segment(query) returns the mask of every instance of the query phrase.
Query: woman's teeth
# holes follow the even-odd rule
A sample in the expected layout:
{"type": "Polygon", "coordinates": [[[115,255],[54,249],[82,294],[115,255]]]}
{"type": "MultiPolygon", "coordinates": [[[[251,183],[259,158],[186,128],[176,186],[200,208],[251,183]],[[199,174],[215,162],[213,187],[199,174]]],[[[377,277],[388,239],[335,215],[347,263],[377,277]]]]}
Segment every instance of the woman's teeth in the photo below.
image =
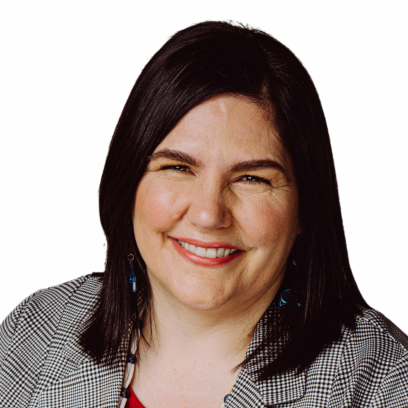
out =
{"type": "Polygon", "coordinates": [[[209,258],[216,258],[223,257],[231,255],[238,250],[234,249],[226,248],[209,248],[197,247],[191,244],[186,243],[178,240],[179,244],[184,248],[190,252],[196,254],[197,256],[209,258]]]}

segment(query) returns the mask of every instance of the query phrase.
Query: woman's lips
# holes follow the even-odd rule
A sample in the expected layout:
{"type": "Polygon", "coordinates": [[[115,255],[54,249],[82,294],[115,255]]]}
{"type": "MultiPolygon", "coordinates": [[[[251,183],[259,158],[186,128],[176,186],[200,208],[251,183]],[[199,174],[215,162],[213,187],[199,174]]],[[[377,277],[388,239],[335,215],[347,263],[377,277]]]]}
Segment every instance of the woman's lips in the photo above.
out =
{"type": "Polygon", "coordinates": [[[238,251],[231,255],[226,256],[217,258],[204,258],[192,253],[181,246],[177,240],[171,237],[169,237],[174,247],[179,254],[190,261],[196,264],[204,266],[216,266],[220,265],[225,264],[237,258],[242,255],[245,251],[238,251]]]}
{"type": "Polygon", "coordinates": [[[216,248],[226,248],[240,250],[240,248],[225,242],[205,242],[194,239],[180,237],[176,237],[172,236],[173,237],[168,237],[170,238],[191,244],[197,246],[195,247],[216,248]]]}

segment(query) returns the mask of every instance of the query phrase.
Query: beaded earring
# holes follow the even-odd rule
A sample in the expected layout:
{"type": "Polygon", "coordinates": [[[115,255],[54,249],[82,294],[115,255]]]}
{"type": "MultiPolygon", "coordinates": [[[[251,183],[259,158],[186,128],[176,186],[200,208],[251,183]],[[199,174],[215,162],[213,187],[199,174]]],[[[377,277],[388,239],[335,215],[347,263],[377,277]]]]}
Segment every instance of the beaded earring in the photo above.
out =
{"type": "MultiPolygon", "coordinates": [[[[301,305],[297,300],[298,291],[293,291],[290,289],[285,289],[281,294],[279,301],[278,307],[280,307],[284,306],[284,305],[292,302],[296,302],[297,306],[300,307],[301,305]]],[[[292,263],[293,267],[296,268],[297,266],[296,262],[293,258],[292,263]]]]}
{"type": "Polygon", "coordinates": [[[137,290],[136,283],[136,275],[134,271],[133,264],[134,256],[132,253],[128,255],[129,267],[129,279],[131,284],[132,292],[132,293],[136,293],[136,288],[137,290]]]}

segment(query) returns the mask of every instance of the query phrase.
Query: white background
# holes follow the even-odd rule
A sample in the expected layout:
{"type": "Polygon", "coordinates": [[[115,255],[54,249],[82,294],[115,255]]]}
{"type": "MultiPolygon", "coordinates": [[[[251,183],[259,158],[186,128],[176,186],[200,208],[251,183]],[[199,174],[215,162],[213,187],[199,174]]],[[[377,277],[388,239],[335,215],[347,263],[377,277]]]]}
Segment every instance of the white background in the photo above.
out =
{"type": "Polygon", "coordinates": [[[334,153],[344,222],[351,264],[358,284],[367,301],[408,333],[407,184],[407,107],[408,84],[407,41],[408,33],[404,1],[255,1],[149,1],[4,1],[0,7],[1,68],[0,83],[0,174],[1,180],[0,223],[0,321],[22,300],[36,290],[104,269],[105,239],[99,223],[97,193],[110,138],[130,90],[144,65],[173,33],[192,24],[206,20],[232,20],[242,22],[270,33],[290,48],[306,66],[318,89],[327,118],[334,153]]]}

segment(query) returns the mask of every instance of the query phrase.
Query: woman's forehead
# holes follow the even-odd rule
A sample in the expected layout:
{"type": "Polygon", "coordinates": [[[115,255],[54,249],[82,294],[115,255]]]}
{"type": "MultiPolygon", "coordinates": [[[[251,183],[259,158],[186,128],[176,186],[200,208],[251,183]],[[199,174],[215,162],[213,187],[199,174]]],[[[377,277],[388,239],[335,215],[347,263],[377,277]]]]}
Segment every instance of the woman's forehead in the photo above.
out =
{"type": "MultiPolygon", "coordinates": [[[[164,148],[183,150],[203,156],[223,150],[226,157],[235,155],[250,156],[272,156],[276,159],[285,160],[282,145],[272,123],[267,114],[259,105],[242,97],[222,94],[213,97],[190,110],[178,123],[154,151],[164,148]]],[[[250,157],[259,159],[261,157],[250,157]]]]}

